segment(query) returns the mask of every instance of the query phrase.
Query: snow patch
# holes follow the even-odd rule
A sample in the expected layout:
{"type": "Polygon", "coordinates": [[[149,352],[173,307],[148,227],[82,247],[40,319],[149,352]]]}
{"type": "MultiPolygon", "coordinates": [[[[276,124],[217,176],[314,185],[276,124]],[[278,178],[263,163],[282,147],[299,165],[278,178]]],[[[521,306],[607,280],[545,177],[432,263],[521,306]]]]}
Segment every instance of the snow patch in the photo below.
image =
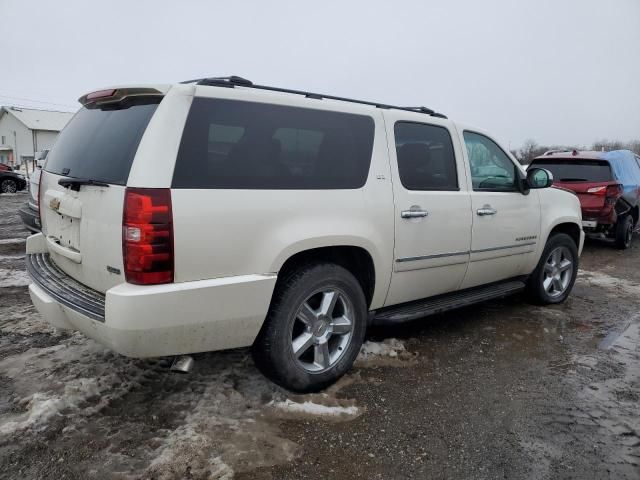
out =
{"type": "Polygon", "coordinates": [[[417,356],[417,353],[412,353],[407,350],[403,342],[395,338],[388,338],[381,342],[367,341],[362,345],[360,352],[356,360],[356,366],[362,367],[385,366],[404,366],[412,364],[417,356]]]}
{"type": "Polygon", "coordinates": [[[625,279],[623,279],[608,275],[604,273],[591,271],[580,270],[578,279],[591,285],[600,287],[615,291],[625,295],[640,295],[640,285],[625,279]]]}
{"type": "Polygon", "coordinates": [[[138,366],[143,362],[130,359],[114,354],[91,340],[76,334],[60,344],[44,348],[32,348],[18,355],[11,356],[0,361],[0,371],[11,380],[14,393],[14,401],[23,411],[17,413],[13,411],[0,416],[0,435],[11,435],[18,431],[29,429],[37,430],[47,425],[56,417],[90,416],[96,413],[140,384],[144,371],[138,366]]]}
{"type": "Polygon", "coordinates": [[[0,255],[0,261],[7,260],[11,261],[12,260],[20,260],[25,258],[25,255],[23,254],[18,254],[14,255],[0,255]]]}
{"type": "Polygon", "coordinates": [[[6,239],[0,239],[0,245],[15,244],[22,243],[26,243],[26,238],[8,238],[6,239]]]}
{"type": "Polygon", "coordinates": [[[285,401],[279,402],[272,402],[271,404],[274,408],[282,410],[287,412],[307,414],[321,416],[339,416],[343,415],[350,416],[355,416],[359,414],[359,409],[355,406],[350,406],[346,407],[340,406],[330,406],[314,403],[310,401],[306,401],[301,403],[296,402],[286,399],[285,401]]]}
{"type": "Polygon", "coordinates": [[[279,388],[266,380],[252,365],[246,352],[222,352],[204,355],[197,363],[202,366],[190,374],[191,391],[178,394],[168,400],[184,409],[187,404],[186,414],[177,427],[158,439],[161,443],[148,456],[153,459],[141,476],[163,479],[186,478],[189,474],[194,478],[230,479],[236,473],[251,471],[259,467],[286,463],[295,457],[298,447],[295,443],[281,436],[276,422],[270,422],[262,413],[269,403],[281,395],[279,388]]]}
{"type": "Polygon", "coordinates": [[[24,270],[4,269],[0,268],[0,288],[17,287],[27,286],[32,282],[29,276],[24,270]]]}
{"type": "Polygon", "coordinates": [[[399,340],[394,338],[384,339],[384,342],[377,342],[369,341],[363,342],[358,359],[366,359],[372,356],[388,356],[394,358],[398,357],[399,354],[406,351],[404,344],[399,340]]]}

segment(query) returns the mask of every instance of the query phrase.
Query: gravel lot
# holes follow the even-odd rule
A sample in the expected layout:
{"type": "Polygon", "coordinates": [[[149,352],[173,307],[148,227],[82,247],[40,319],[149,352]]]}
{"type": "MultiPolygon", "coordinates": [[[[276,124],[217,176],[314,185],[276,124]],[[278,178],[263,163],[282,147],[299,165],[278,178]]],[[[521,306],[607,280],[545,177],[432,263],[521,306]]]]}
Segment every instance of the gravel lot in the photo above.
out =
{"type": "Polygon", "coordinates": [[[562,306],[543,308],[530,306],[518,297],[449,313],[398,327],[373,330],[355,369],[327,393],[295,397],[272,385],[257,372],[246,350],[197,355],[194,371],[188,375],[168,374],[168,360],[135,360],[117,356],[82,335],[49,329],[30,304],[24,267],[24,240],[29,233],[21,226],[17,211],[27,194],[0,195],[0,479],[34,478],[255,479],[324,478],[445,479],[640,479],[640,262],[640,240],[631,251],[621,252],[602,244],[588,243],[583,254],[580,274],[571,298],[562,306]]]}

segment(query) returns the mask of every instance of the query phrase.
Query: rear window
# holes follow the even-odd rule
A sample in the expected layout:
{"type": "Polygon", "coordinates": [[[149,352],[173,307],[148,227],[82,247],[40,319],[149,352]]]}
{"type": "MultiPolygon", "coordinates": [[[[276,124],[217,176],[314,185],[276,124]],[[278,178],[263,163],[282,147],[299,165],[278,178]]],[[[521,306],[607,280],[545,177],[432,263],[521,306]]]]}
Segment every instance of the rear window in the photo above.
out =
{"type": "Polygon", "coordinates": [[[186,122],[173,177],[173,188],[212,189],[355,189],[363,186],[368,175],[374,139],[374,121],[369,116],[258,103],[217,99],[195,98],[186,122]]]}
{"type": "Polygon", "coordinates": [[[141,138],[161,98],[153,98],[140,98],[122,105],[98,108],[82,108],[72,119],[60,134],[48,156],[45,171],[70,177],[96,180],[112,184],[126,185],[133,160],[141,138]]]}
{"type": "Polygon", "coordinates": [[[566,182],[605,182],[613,180],[610,166],[608,162],[601,160],[572,160],[554,159],[552,160],[536,160],[532,162],[531,166],[548,169],[552,173],[555,181],[566,182]]]}

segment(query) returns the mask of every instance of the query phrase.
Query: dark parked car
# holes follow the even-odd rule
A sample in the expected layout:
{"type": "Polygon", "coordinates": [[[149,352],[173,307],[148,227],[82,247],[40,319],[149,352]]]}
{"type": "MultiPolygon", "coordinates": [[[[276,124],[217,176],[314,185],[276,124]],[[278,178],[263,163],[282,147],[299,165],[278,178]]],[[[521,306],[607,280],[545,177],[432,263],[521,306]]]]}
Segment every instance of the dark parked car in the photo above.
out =
{"type": "Polygon", "coordinates": [[[18,173],[14,172],[10,170],[0,170],[0,193],[14,193],[21,190],[25,189],[27,184],[26,180],[24,176],[18,173]]]}
{"type": "Polygon", "coordinates": [[[550,152],[534,159],[531,165],[551,171],[554,177],[554,185],[573,191],[578,197],[581,204],[584,230],[588,235],[607,238],[613,240],[616,246],[623,249],[630,247],[634,230],[639,218],[640,198],[640,157],[632,152],[627,150],[605,152],[579,151],[574,150],[567,152],[550,152]]]}

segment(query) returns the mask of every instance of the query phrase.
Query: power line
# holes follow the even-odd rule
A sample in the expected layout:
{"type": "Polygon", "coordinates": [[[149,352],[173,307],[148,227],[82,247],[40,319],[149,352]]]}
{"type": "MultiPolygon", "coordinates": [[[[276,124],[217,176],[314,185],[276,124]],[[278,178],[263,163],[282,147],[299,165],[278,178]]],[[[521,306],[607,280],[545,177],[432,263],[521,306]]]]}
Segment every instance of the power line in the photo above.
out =
{"type": "Polygon", "coordinates": [[[8,99],[13,100],[24,101],[34,103],[45,104],[63,107],[77,109],[77,106],[73,106],[66,104],[61,104],[57,103],[38,100],[26,98],[9,96],[0,94],[0,98],[8,99]]]}

